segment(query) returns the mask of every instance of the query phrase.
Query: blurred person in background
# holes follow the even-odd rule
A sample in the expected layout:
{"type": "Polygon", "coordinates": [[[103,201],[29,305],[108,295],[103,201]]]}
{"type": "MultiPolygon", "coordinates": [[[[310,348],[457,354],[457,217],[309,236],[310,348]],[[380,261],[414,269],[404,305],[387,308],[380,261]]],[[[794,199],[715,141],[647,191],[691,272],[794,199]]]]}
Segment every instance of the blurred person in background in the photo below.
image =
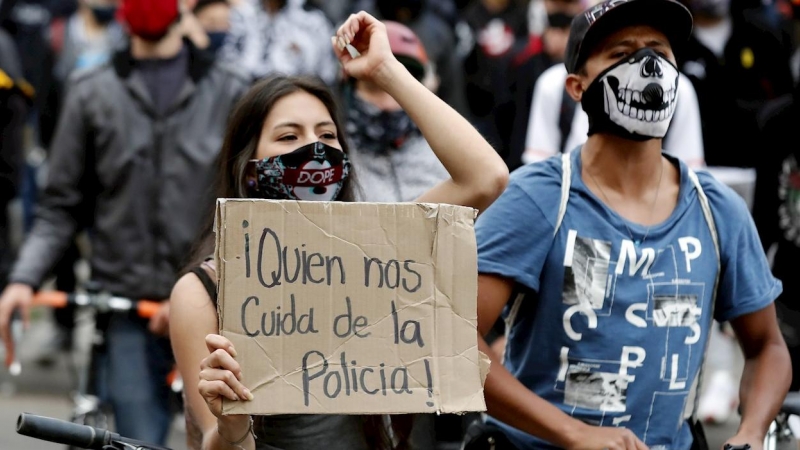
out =
{"type": "Polygon", "coordinates": [[[474,44],[464,62],[466,93],[469,110],[475,125],[506,161],[509,156],[509,150],[515,113],[515,100],[510,88],[510,65],[514,56],[527,46],[529,37],[527,17],[528,0],[475,0],[463,11],[463,19],[468,25],[474,37],[474,44]]]}
{"type": "Polygon", "coordinates": [[[13,258],[9,222],[9,205],[19,191],[23,161],[23,134],[24,122],[34,94],[31,86],[24,80],[21,62],[12,37],[0,28],[0,289],[5,287],[13,258]]]}
{"type": "MultiPolygon", "coordinates": [[[[55,19],[50,26],[49,36],[51,48],[55,59],[52,81],[48,86],[46,105],[42,112],[40,124],[43,134],[49,137],[43,142],[44,148],[49,148],[60,112],[68,77],[77,70],[87,70],[107,63],[115,52],[123,48],[127,40],[127,35],[115,18],[118,7],[118,0],[78,0],[78,11],[68,17],[55,19]]],[[[53,313],[56,325],[55,334],[49,345],[37,359],[38,363],[47,365],[52,364],[59,353],[72,347],[76,308],[72,307],[56,308],[53,313]]],[[[74,241],[53,268],[56,289],[65,292],[74,292],[78,282],[75,267],[81,256],[78,244],[74,241]]],[[[47,167],[46,158],[42,166],[47,167]]]]}
{"type": "MultiPolygon", "coordinates": [[[[363,201],[376,202],[406,202],[412,200],[449,177],[448,173],[431,149],[418,128],[393,97],[369,81],[348,78],[342,82],[342,96],[346,130],[351,146],[350,157],[359,174],[359,184],[363,191],[363,201]]],[[[411,29],[397,22],[384,21],[392,53],[423,85],[432,68],[423,44],[411,29]]]]}
{"type": "MultiPolygon", "coordinates": [[[[54,19],[70,16],[77,9],[77,0],[3,0],[0,4],[0,24],[13,38],[19,54],[23,75],[37,93],[47,93],[51,88],[55,58],[49,40],[50,26],[54,19]]],[[[36,95],[33,106],[29,110],[25,125],[28,138],[24,144],[24,164],[19,195],[22,201],[23,229],[28,232],[32,225],[37,199],[39,168],[46,155],[45,151],[52,137],[52,126],[48,125],[48,95],[36,95]]]]}
{"type": "MultiPolygon", "coordinates": [[[[185,257],[205,216],[213,211],[213,197],[208,189],[229,112],[247,87],[248,78],[212,60],[184,37],[177,0],[122,0],[120,17],[130,35],[130,47],[115,54],[107,64],[75,73],[68,82],[64,104],[49,154],[50,169],[35,221],[9,276],[9,284],[0,297],[0,331],[8,359],[13,361],[14,347],[9,327],[12,314],[18,309],[27,323],[34,292],[74,238],[83,223],[90,223],[91,267],[92,279],[100,291],[133,299],[167,299],[185,257]]],[[[113,410],[117,433],[161,445],[167,440],[171,415],[166,377],[173,365],[168,333],[169,306],[167,302],[150,322],[124,314],[100,315],[97,320],[108,348],[102,359],[101,391],[113,410]]]]}
{"type": "Polygon", "coordinates": [[[230,10],[230,29],[227,44],[219,51],[218,56],[222,61],[242,68],[248,72],[253,79],[259,79],[272,74],[317,76],[331,87],[338,81],[339,65],[330,46],[330,37],[333,33],[333,26],[323,12],[306,4],[305,0],[241,0],[230,10]]]}
{"type": "MultiPolygon", "coordinates": [[[[793,92],[767,103],[759,115],[761,151],[756,167],[757,171],[753,213],[765,251],[774,251],[772,270],[774,275],[783,282],[784,290],[776,302],[779,321],[790,352],[794,374],[791,387],[792,392],[800,390],[800,304],[796,301],[800,295],[800,282],[797,276],[797,262],[800,258],[800,151],[796,144],[796,129],[800,119],[800,83],[796,83],[793,92]]],[[[792,4],[793,26],[800,28],[800,3],[792,4]]]]}
{"type": "Polygon", "coordinates": [[[451,0],[355,0],[354,11],[363,10],[374,14],[378,19],[398,22],[410,27],[423,43],[430,61],[440,80],[437,95],[460,113],[468,117],[468,109],[464,89],[464,76],[461,56],[458,51],[458,40],[453,25],[455,11],[451,0]]]}
{"type": "Polygon", "coordinates": [[[513,99],[515,115],[509,143],[509,153],[506,161],[511,171],[523,164],[522,158],[524,151],[533,94],[536,82],[543,72],[554,65],[563,62],[571,22],[574,17],[582,12],[589,3],[585,0],[532,0],[531,8],[538,4],[536,16],[528,16],[529,38],[529,45],[512,59],[509,71],[510,89],[513,99]],[[530,23],[541,19],[545,22],[540,30],[538,24],[530,23]]]}
{"type": "Polygon", "coordinates": [[[206,49],[215,55],[225,46],[229,39],[231,24],[231,3],[227,0],[198,0],[196,4],[193,8],[193,12],[199,24],[208,37],[208,45],[206,49]]]}
{"type": "Polygon", "coordinates": [[[792,84],[788,53],[777,29],[760,19],[757,9],[743,7],[743,1],[727,0],[683,0],[695,17],[693,35],[689,42],[676,50],[680,69],[692,82],[696,90],[700,109],[706,163],[710,166],[752,167],[760,154],[756,149],[760,148],[756,117],[757,111],[769,100],[791,92],[792,84]]]}
{"type": "Polygon", "coordinates": [[[79,0],[77,12],[68,18],[55,21],[51,27],[51,41],[56,58],[54,73],[57,83],[62,87],[68,76],[75,70],[92,68],[105,63],[110,59],[113,53],[123,47],[127,39],[125,32],[115,18],[118,8],[119,0],[79,0]]]}

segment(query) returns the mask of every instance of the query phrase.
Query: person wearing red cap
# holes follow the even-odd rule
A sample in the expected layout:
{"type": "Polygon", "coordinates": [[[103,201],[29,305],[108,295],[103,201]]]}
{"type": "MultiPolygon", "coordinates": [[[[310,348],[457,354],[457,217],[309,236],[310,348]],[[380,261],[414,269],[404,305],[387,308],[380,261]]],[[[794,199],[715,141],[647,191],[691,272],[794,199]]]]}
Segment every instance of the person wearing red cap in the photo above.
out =
{"type": "MultiPolygon", "coordinates": [[[[346,120],[345,125],[352,147],[350,155],[353,163],[359,170],[359,181],[363,191],[363,201],[388,202],[401,202],[410,201],[450,176],[421,134],[419,129],[392,96],[370,81],[349,78],[343,81],[341,93],[346,120]]],[[[414,32],[403,24],[391,21],[384,21],[393,55],[420,81],[434,77],[424,47],[414,32]]]]}
{"type": "MultiPolygon", "coordinates": [[[[119,17],[131,34],[130,47],[114,55],[109,63],[75,74],[69,79],[66,97],[49,156],[51,167],[35,223],[9,276],[10,283],[0,298],[0,334],[11,359],[15,348],[8,326],[13,312],[19,309],[27,322],[33,293],[83,225],[91,222],[91,266],[93,280],[100,291],[127,298],[168,299],[182,262],[205,216],[212,211],[213,199],[208,189],[229,112],[248,86],[250,79],[218,63],[183,39],[177,0],[123,0],[119,17]]],[[[128,437],[159,444],[165,443],[171,422],[168,389],[164,381],[173,364],[167,332],[169,308],[167,303],[150,323],[124,315],[111,314],[103,319],[107,349],[101,392],[105,392],[113,409],[117,432],[128,437]]]]}
{"type": "Polygon", "coordinates": [[[730,321],[742,345],[745,357],[740,428],[727,443],[760,450],[768,427],[781,406],[791,379],[791,362],[776,319],[774,301],[783,287],[772,274],[745,201],[707,172],[694,172],[683,162],[662,152],[662,143],[676,107],[679,77],[672,48],[689,39],[693,16],[676,0],[609,0],[589,8],[572,20],[566,53],[567,93],[584,108],[589,120],[589,137],[581,149],[515,170],[504,194],[475,222],[478,251],[478,328],[483,336],[505,312],[507,344],[502,362],[480,337],[478,346],[494,360],[484,388],[490,420],[477,428],[472,448],[492,438],[497,449],[702,449],[705,444],[693,413],[692,394],[697,385],[712,323],[730,321]]]}

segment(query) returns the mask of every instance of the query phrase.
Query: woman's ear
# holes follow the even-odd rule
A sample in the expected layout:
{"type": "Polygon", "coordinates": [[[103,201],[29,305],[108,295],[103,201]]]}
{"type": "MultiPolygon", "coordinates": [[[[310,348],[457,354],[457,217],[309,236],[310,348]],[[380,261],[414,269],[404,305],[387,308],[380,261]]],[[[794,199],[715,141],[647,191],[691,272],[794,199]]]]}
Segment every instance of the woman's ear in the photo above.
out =
{"type": "Polygon", "coordinates": [[[568,74],[566,81],[566,90],[572,99],[580,103],[585,90],[582,83],[582,76],[575,74],[568,74]]]}

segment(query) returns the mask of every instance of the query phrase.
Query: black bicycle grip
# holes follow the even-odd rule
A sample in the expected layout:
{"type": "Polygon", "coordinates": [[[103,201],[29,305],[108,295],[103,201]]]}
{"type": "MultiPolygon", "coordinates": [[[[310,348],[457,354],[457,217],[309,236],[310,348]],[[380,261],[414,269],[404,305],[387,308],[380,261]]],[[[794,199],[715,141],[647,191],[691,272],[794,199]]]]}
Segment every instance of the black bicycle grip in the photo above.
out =
{"type": "Polygon", "coordinates": [[[17,426],[17,433],[23,435],[42,440],[92,450],[102,450],[103,446],[109,444],[115,435],[107,430],[97,429],[89,426],[81,425],[57,419],[24,413],[18,417],[17,426]]]}

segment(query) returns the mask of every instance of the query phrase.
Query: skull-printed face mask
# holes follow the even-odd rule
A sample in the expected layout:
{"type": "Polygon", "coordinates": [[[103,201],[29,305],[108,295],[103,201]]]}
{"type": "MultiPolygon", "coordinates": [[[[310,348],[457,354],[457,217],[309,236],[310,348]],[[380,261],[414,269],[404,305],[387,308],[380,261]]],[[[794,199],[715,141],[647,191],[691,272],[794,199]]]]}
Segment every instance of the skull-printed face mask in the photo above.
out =
{"type": "Polygon", "coordinates": [[[672,63],[649,48],[644,48],[610,67],[596,78],[585,92],[581,102],[590,120],[589,135],[597,133],[608,133],[632,140],[641,141],[665,137],[674,112],[677,100],[678,70],[672,63]]]}
{"type": "Polygon", "coordinates": [[[255,173],[255,179],[249,185],[251,197],[284,200],[327,201],[332,201],[337,199],[350,173],[350,164],[345,152],[317,141],[302,147],[290,153],[264,159],[250,161],[251,168],[255,173]]]}

